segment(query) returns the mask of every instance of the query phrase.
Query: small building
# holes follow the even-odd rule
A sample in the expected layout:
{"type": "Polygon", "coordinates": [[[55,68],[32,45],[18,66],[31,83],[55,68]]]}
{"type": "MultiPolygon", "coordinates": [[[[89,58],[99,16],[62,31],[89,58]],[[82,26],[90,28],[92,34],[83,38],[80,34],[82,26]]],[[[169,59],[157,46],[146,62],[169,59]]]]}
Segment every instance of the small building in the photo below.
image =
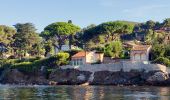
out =
{"type": "Polygon", "coordinates": [[[97,52],[93,51],[88,52],[84,51],[81,51],[77,53],[71,57],[71,63],[70,61],[71,65],[76,66],[86,64],[101,63],[103,62],[103,59],[104,53],[97,52]]]}
{"type": "Polygon", "coordinates": [[[131,50],[130,55],[131,62],[132,61],[144,62],[148,62],[149,60],[149,54],[151,47],[150,45],[134,45],[131,50]]]}
{"type": "MultiPolygon", "coordinates": [[[[61,50],[62,51],[68,51],[74,49],[81,49],[76,46],[72,45],[71,44],[71,48],[69,45],[62,45],[61,50]]],[[[56,46],[55,48],[55,52],[56,54],[60,51],[59,50],[56,46]]]]}

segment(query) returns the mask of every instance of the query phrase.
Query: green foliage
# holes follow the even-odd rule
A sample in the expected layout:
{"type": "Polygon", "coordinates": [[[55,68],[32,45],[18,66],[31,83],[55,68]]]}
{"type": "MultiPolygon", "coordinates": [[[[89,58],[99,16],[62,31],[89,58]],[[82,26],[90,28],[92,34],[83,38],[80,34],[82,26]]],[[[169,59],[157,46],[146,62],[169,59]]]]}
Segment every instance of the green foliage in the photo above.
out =
{"type": "Polygon", "coordinates": [[[80,30],[80,28],[79,27],[74,25],[70,23],[64,22],[55,22],[57,23],[53,23],[47,26],[47,28],[46,26],[44,30],[45,30],[47,33],[48,31],[51,36],[60,35],[67,35],[74,34],[80,30]]]}
{"type": "Polygon", "coordinates": [[[121,53],[122,53],[122,45],[120,41],[115,41],[111,43],[106,45],[104,50],[105,56],[111,57],[115,57],[114,58],[116,57],[119,58],[121,53]]]}
{"type": "Polygon", "coordinates": [[[104,53],[105,47],[103,47],[99,46],[95,48],[92,50],[96,50],[96,52],[100,52],[104,53]]]}
{"type": "Polygon", "coordinates": [[[13,42],[14,41],[13,36],[16,32],[17,31],[13,28],[8,26],[0,25],[0,43],[6,44],[5,45],[10,47],[10,46],[13,42]]]}
{"type": "Polygon", "coordinates": [[[58,53],[55,57],[57,58],[56,65],[58,66],[65,65],[69,63],[68,58],[69,60],[69,54],[67,53],[62,52],[58,53]]]}
{"type": "Polygon", "coordinates": [[[120,58],[123,59],[130,59],[130,50],[122,50],[124,51],[120,54],[120,58]]]}
{"type": "MultiPolygon", "coordinates": [[[[44,28],[44,31],[40,35],[36,33],[36,27],[31,23],[25,23],[23,24],[19,23],[14,25],[15,29],[8,26],[0,25],[0,43],[4,44],[8,50],[8,54],[12,55],[11,58],[22,57],[20,58],[25,58],[26,53],[29,53],[33,57],[38,57],[42,55],[47,55],[47,53],[54,54],[54,45],[60,50],[62,45],[69,43],[69,45],[74,44],[78,45],[87,50],[96,50],[100,52],[104,52],[106,56],[112,57],[127,58],[129,57],[128,53],[124,52],[122,54],[123,49],[120,40],[125,38],[119,38],[128,35],[126,36],[134,37],[135,34],[130,33],[137,33],[144,36],[144,40],[143,43],[153,45],[151,52],[151,60],[153,61],[161,57],[166,59],[170,59],[170,46],[162,44],[167,33],[165,32],[158,33],[154,31],[164,28],[170,27],[170,18],[166,18],[163,23],[155,22],[151,20],[144,23],[136,23],[124,21],[118,21],[108,22],[102,23],[97,26],[93,24],[85,28],[80,31],[79,27],[73,24],[70,19],[68,23],[66,22],[59,22],[53,23],[44,28]]],[[[46,67],[55,66],[59,66],[64,65],[68,63],[69,55],[64,53],[60,53],[58,54],[46,59],[33,59],[35,58],[27,59],[22,59],[20,60],[16,59],[0,60],[0,67],[9,66],[15,66],[16,68],[26,66],[32,66],[33,69],[39,68],[41,66],[48,66],[46,67]]],[[[76,53],[71,51],[70,55],[76,53]]]]}
{"type": "Polygon", "coordinates": [[[28,72],[34,72],[40,70],[43,65],[46,69],[50,69],[57,68],[60,66],[65,65],[69,63],[69,54],[67,53],[61,52],[56,55],[52,56],[48,58],[42,59],[38,57],[34,58],[26,59],[27,58],[23,59],[19,60],[20,59],[4,59],[0,60],[0,68],[8,68],[17,69],[21,71],[28,72]]]}
{"type": "Polygon", "coordinates": [[[46,59],[40,60],[42,61],[37,61],[36,64],[37,65],[41,64],[39,65],[43,66],[52,67],[57,67],[68,64],[69,60],[69,54],[67,53],[61,52],[56,55],[50,57],[46,59]]]}
{"type": "Polygon", "coordinates": [[[33,64],[34,63],[28,62],[20,62],[22,63],[17,63],[13,65],[12,64],[12,68],[14,68],[15,70],[15,68],[21,71],[33,72],[35,69],[33,68],[35,68],[33,64]]]}
{"type": "Polygon", "coordinates": [[[170,45],[158,44],[154,44],[151,51],[151,61],[152,59],[153,63],[157,63],[166,65],[166,66],[170,67],[170,45]]]}
{"type": "Polygon", "coordinates": [[[1,46],[3,44],[5,48],[3,50],[1,47],[0,54],[1,58],[3,58],[3,54],[5,53],[12,54],[10,53],[14,50],[13,49],[11,46],[14,41],[13,35],[14,36],[16,32],[17,31],[13,28],[8,26],[2,25],[0,25],[0,40],[1,46]]]}
{"type": "Polygon", "coordinates": [[[164,56],[170,59],[170,44],[168,45],[166,45],[165,48],[164,56]]]}
{"type": "Polygon", "coordinates": [[[166,65],[168,67],[170,67],[170,60],[167,58],[161,57],[159,57],[152,62],[155,63],[166,65]]]}
{"type": "Polygon", "coordinates": [[[76,32],[80,31],[80,28],[78,26],[71,24],[73,23],[59,22],[55,22],[57,23],[53,23],[47,26],[41,34],[41,36],[43,36],[46,40],[50,40],[49,39],[53,41],[53,45],[54,45],[60,50],[61,50],[61,46],[66,43],[71,35],[75,35],[76,33],[76,32]]]}
{"type": "Polygon", "coordinates": [[[170,27],[170,18],[167,18],[167,20],[166,18],[162,24],[163,24],[163,27],[170,27]]]}
{"type": "Polygon", "coordinates": [[[151,60],[155,60],[155,59],[160,57],[164,57],[165,49],[164,45],[158,44],[156,44],[152,46],[151,53],[151,60]]]}
{"type": "Polygon", "coordinates": [[[110,42],[108,41],[118,40],[121,34],[125,34],[132,33],[134,26],[134,25],[135,24],[124,21],[115,21],[113,22],[107,22],[100,24],[101,25],[91,27],[84,30],[83,39],[85,42],[89,42],[92,41],[97,44],[101,43],[110,42]]]}
{"type": "Polygon", "coordinates": [[[150,20],[146,22],[146,25],[147,29],[153,29],[155,27],[156,23],[154,21],[150,20]]]}
{"type": "Polygon", "coordinates": [[[26,56],[24,55],[28,52],[30,52],[34,55],[36,55],[34,54],[38,52],[31,51],[34,49],[36,51],[35,49],[37,48],[34,48],[40,46],[41,41],[42,43],[42,38],[40,38],[38,34],[36,32],[35,26],[31,23],[27,23],[23,24],[17,23],[19,24],[14,25],[17,31],[17,32],[14,36],[15,42],[14,40],[13,47],[14,49],[15,47],[15,52],[18,53],[18,56],[26,56]]]}
{"type": "Polygon", "coordinates": [[[68,64],[69,63],[68,58],[69,60],[69,54],[67,53],[62,52],[58,53],[58,54],[45,59],[34,58],[30,59],[26,59],[18,61],[9,62],[11,65],[7,67],[15,68],[21,70],[21,71],[32,72],[39,70],[42,66],[47,67],[45,68],[49,69],[57,67],[68,64]]]}

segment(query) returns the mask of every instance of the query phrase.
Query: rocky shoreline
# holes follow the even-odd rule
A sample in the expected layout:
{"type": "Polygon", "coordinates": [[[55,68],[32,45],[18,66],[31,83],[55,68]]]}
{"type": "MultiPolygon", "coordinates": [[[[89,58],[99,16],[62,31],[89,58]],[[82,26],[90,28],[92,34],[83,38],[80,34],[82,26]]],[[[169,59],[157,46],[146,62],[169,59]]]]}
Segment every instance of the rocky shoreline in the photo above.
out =
{"type": "Polygon", "coordinates": [[[16,69],[10,69],[3,77],[1,76],[2,77],[0,83],[3,84],[8,84],[27,85],[115,85],[119,86],[130,85],[145,85],[164,86],[170,86],[170,79],[169,74],[161,71],[152,71],[148,72],[142,71],[132,70],[129,72],[117,71],[119,72],[103,71],[99,71],[94,73],[87,71],[80,71],[76,69],[57,69],[52,72],[48,75],[46,75],[42,72],[41,71],[32,73],[27,73],[20,71],[16,69]]]}

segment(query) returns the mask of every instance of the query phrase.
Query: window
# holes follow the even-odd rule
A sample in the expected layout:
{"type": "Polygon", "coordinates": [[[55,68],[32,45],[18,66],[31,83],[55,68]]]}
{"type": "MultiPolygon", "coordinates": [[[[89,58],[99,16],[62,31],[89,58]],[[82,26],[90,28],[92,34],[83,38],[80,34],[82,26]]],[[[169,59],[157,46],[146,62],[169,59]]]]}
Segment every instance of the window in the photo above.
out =
{"type": "Polygon", "coordinates": [[[74,67],[75,63],[75,60],[72,60],[72,64],[74,67]]]}
{"type": "Polygon", "coordinates": [[[80,59],[80,65],[83,65],[83,61],[84,60],[80,59]]]}

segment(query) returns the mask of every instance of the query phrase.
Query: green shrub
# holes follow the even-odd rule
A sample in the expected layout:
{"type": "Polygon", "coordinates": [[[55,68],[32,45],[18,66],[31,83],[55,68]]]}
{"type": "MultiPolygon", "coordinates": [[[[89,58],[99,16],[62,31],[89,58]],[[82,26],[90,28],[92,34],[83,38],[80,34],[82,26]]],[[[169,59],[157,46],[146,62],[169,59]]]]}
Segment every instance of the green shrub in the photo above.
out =
{"type": "Polygon", "coordinates": [[[32,72],[34,71],[34,66],[32,62],[20,62],[22,63],[17,63],[11,66],[11,68],[16,69],[23,71],[32,72]]]}
{"type": "Polygon", "coordinates": [[[40,60],[42,58],[38,57],[33,57],[31,58],[23,58],[19,61],[22,62],[34,62],[36,60],[40,60]]]}
{"type": "Polygon", "coordinates": [[[18,59],[1,59],[0,62],[0,66],[1,68],[8,67],[9,67],[14,64],[17,63],[22,62],[18,59]]]}
{"type": "Polygon", "coordinates": [[[69,63],[69,54],[67,53],[61,52],[56,55],[52,56],[48,58],[42,59],[38,58],[22,59],[21,60],[17,59],[12,59],[0,60],[0,67],[2,68],[6,68],[8,67],[13,69],[17,69],[21,71],[32,72],[37,71],[42,68],[41,67],[41,66],[45,66],[47,70],[48,69],[55,68],[61,66],[61,65],[65,65],[69,63]]]}
{"type": "Polygon", "coordinates": [[[170,61],[170,56],[165,57],[168,58],[170,61]]]}
{"type": "Polygon", "coordinates": [[[122,52],[123,48],[122,47],[122,43],[119,41],[115,41],[110,43],[105,45],[104,52],[105,56],[109,57],[118,58],[119,58],[122,52]]]}
{"type": "Polygon", "coordinates": [[[162,64],[168,66],[166,67],[170,67],[170,60],[168,58],[160,57],[156,59],[152,62],[155,63],[162,64]]]}

